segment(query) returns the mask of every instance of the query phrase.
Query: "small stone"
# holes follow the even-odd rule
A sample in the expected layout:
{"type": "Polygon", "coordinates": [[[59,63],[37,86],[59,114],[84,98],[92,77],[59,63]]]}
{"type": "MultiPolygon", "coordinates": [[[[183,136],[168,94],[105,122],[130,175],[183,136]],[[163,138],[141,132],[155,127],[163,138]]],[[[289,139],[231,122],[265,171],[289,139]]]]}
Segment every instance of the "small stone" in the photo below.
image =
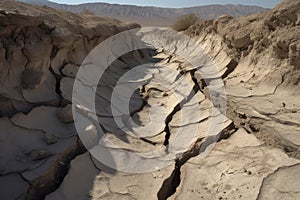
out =
{"type": "Polygon", "coordinates": [[[58,161],[59,164],[63,166],[65,165],[65,163],[61,161],[58,161]]]}
{"type": "Polygon", "coordinates": [[[237,49],[244,48],[248,47],[252,42],[250,38],[250,34],[246,34],[248,35],[245,35],[241,37],[239,37],[232,39],[231,44],[233,47],[237,49]]]}
{"type": "Polygon", "coordinates": [[[79,67],[75,65],[71,64],[67,64],[62,70],[62,73],[66,76],[71,78],[75,78],[77,73],[79,69],[79,67]]]}
{"type": "Polygon", "coordinates": [[[39,150],[35,150],[31,151],[30,155],[33,161],[34,160],[40,160],[50,157],[52,154],[49,150],[43,149],[39,150]]]}
{"type": "Polygon", "coordinates": [[[72,123],[74,121],[73,116],[72,110],[72,106],[73,105],[69,104],[67,105],[63,108],[57,112],[57,116],[60,121],[64,123],[72,123]]]}
{"type": "Polygon", "coordinates": [[[57,143],[57,138],[51,133],[45,133],[44,135],[44,139],[47,144],[49,145],[57,143]]]}

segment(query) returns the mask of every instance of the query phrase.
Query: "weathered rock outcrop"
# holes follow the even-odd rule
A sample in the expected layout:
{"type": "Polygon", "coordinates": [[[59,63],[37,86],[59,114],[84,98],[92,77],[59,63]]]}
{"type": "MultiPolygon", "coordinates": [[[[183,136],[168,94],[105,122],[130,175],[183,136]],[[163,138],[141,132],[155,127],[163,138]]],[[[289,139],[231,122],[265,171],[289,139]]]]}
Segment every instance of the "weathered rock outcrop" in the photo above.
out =
{"type": "Polygon", "coordinates": [[[43,7],[29,5],[13,1],[0,1],[0,93],[1,149],[0,184],[1,190],[0,195],[2,199],[42,199],[49,193],[54,191],[67,173],[70,161],[85,150],[77,140],[77,136],[73,121],[70,93],[66,94],[64,79],[73,79],[79,66],[87,54],[98,44],[107,38],[115,34],[131,28],[140,27],[136,24],[122,23],[116,20],[89,15],[80,15],[43,7]]]}
{"type": "MultiPolygon", "coordinates": [[[[234,126],[240,129],[228,141],[220,142],[207,158],[203,160],[196,157],[189,160],[181,169],[181,183],[176,192],[170,199],[180,199],[184,198],[195,199],[272,199],[276,198],[295,199],[299,198],[298,188],[292,187],[298,184],[294,178],[289,178],[293,172],[295,177],[299,175],[298,165],[292,164],[300,158],[299,139],[299,77],[300,73],[298,60],[299,48],[299,17],[300,3],[295,1],[284,1],[272,11],[247,17],[235,19],[225,16],[215,20],[198,24],[190,28],[186,33],[198,39],[211,55],[215,62],[222,66],[227,66],[228,70],[223,76],[227,95],[227,116],[234,122],[234,126]],[[222,60],[231,60],[230,65],[222,60]],[[250,144],[254,139],[256,135],[255,145],[250,144]],[[287,155],[297,159],[288,159],[287,155]],[[243,142],[250,141],[249,145],[243,142]]],[[[203,87],[204,94],[207,88],[203,87]]]]}

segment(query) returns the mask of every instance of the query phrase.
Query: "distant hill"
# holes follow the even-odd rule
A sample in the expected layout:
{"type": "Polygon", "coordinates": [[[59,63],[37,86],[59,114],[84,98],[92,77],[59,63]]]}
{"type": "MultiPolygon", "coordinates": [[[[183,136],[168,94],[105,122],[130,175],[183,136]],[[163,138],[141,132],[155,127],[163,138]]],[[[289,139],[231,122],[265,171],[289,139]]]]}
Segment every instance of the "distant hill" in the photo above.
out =
{"type": "Polygon", "coordinates": [[[178,17],[186,14],[195,13],[200,17],[204,19],[211,19],[216,18],[221,15],[226,14],[233,16],[244,16],[249,15],[268,10],[268,9],[256,6],[238,5],[212,5],[202,6],[183,8],[166,8],[154,7],[146,6],[146,7],[130,5],[125,5],[102,3],[90,3],[75,5],[60,4],[45,0],[18,0],[26,3],[38,5],[45,5],[53,8],[65,10],[73,12],[79,12],[88,11],[98,15],[106,16],[115,18],[124,21],[133,21],[141,24],[145,26],[169,26],[175,22],[178,17]]]}

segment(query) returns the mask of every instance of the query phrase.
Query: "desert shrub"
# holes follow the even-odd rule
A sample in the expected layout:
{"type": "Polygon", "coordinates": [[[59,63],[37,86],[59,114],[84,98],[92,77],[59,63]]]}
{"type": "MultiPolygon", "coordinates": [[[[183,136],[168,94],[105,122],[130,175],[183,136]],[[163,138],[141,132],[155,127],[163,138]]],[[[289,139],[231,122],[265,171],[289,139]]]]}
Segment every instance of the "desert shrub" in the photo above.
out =
{"type": "Polygon", "coordinates": [[[179,31],[183,31],[189,28],[190,26],[195,24],[198,20],[198,18],[196,14],[186,14],[188,15],[184,15],[178,18],[174,25],[172,26],[174,30],[179,31]]]}
{"type": "Polygon", "coordinates": [[[84,9],[79,13],[89,15],[93,15],[95,14],[91,11],[87,9],[84,9]]]}

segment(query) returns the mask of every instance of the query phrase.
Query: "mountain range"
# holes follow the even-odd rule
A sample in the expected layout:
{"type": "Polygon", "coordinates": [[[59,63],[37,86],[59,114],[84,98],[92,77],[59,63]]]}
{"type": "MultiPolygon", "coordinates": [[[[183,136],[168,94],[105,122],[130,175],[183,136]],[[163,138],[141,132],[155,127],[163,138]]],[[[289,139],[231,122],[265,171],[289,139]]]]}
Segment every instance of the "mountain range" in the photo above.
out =
{"type": "Polygon", "coordinates": [[[145,26],[169,26],[175,22],[178,17],[188,14],[193,13],[197,14],[200,18],[205,19],[213,19],[225,14],[227,14],[235,17],[240,16],[244,16],[253,14],[269,10],[269,9],[264,8],[256,6],[238,5],[233,5],[229,4],[225,5],[211,5],[201,6],[182,8],[166,8],[147,6],[122,5],[116,4],[100,3],[88,3],[76,5],[60,4],[45,0],[19,0],[19,1],[31,4],[46,6],[58,9],[74,12],[88,12],[104,16],[115,18],[124,21],[131,21],[139,23],[145,26]]]}

